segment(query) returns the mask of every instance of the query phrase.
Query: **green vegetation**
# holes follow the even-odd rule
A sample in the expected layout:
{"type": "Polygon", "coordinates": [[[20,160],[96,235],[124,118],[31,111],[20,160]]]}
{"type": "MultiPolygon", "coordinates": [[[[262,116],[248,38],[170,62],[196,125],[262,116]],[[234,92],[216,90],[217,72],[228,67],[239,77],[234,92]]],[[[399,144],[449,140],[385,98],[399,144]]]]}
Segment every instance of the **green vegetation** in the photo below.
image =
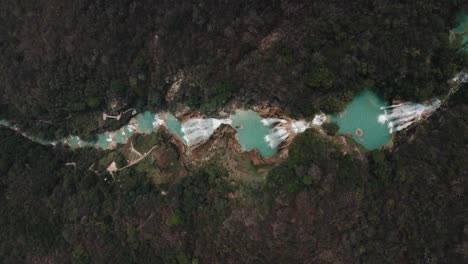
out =
{"type": "Polygon", "coordinates": [[[358,172],[362,171],[363,165],[359,160],[348,154],[343,155],[340,149],[313,130],[308,130],[297,137],[289,149],[289,161],[273,169],[268,176],[266,185],[268,192],[275,194],[271,197],[288,197],[293,196],[303,190],[308,190],[310,185],[314,186],[327,174],[331,173],[335,175],[337,183],[348,187],[356,184],[362,180],[362,175],[358,172]]]}
{"type": "Polygon", "coordinates": [[[241,44],[239,54],[240,52],[240,58],[244,57],[245,56],[249,53],[255,50],[257,47],[253,44],[249,42],[250,43],[243,43],[241,44]]]}
{"type": "Polygon", "coordinates": [[[145,150],[149,149],[155,145],[160,143],[161,141],[161,133],[157,132],[158,133],[152,133],[147,135],[145,134],[135,134],[133,137],[133,147],[139,150],[145,150]]]}
{"type": "Polygon", "coordinates": [[[322,125],[322,127],[327,133],[327,134],[331,135],[335,135],[339,130],[340,129],[339,125],[335,122],[330,122],[322,125]]]}
{"type": "MultiPolygon", "coordinates": [[[[462,118],[468,114],[466,89],[461,89],[446,111],[438,112],[425,124],[408,132],[408,137],[415,136],[411,142],[403,144],[395,151],[374,151],[366,154],[346,153],[338,146],[311,128],[295,138],[289,150],[290,158],[269,171],[265,182],[231,182],[227,171],[216,160],[173,180],[156,185],[149,175],[135,166],[111,176],[105,173],[96,173],[89,167],[99,160],[102,166],[114,159],[119,159],[118,153],[85,149],[73,151],[59,147],[53,149],[35,144],[6,129],[0,129],[0,198],[3,205],[0,210],[0,223],[3,227],[0,236],[0,255],[5,262],[23,262],[27,259],[53,255],[58,262],[90,263],[97,262],[144,262],[148,260],[166,263],[211,263],[231,259],[244,263],[251,263],[261,259],[269,263],[277,261],[291,262],[324,257],[326,245],[332,244],[341,254],[329,257],[336,261],[344,260],[369,262],[398,261],[417,262],[426,258],[457,263],[462,255],[456,250],[463,242],[460,236],[463,228],[463,170],[466,164],[464,149],[468,129],[462,118]],[[71,161],[76,162],[76,167],[63,165],[71,161]],[[272,247],[265,247],[265,241],[270,241],[272,247]]],[[[144,138],[136,137],[135,144],[148,144],[144,138]]]]}
{"type": "Polygon", "coordinates": [[[324,97],[320,103],[320,109],[326,113],[338,113],[344,110],[345,108],[345,102],[336,97],[336,96],[331,95],[329,96],[324,97]]]}
{"type": "Polygon", "coordinates": [[[125,94],[126,90],[126,84],[121,80],[115,79],[111,81],[110,86],[111,91],[112,91],[119,95],[125,94]]]}
{"type": "Polygon", "coordinates": [[[202,112],[207,113],[213,113],[217,110],[225,106],[232,97],[232,96],[235,91],[235,86],[228,81],[226,82],[219,82],[215,83],[208,89],[204,91],[198,91],[202,94],[197,94],[192,97],[187,98],[187,104],[193,107],[199,108],[202,112]]]}
{"type": "Polygon", "coordinates": [[[175,226],[179,226],[183,225],[182,213],[178,210],[176,210],[176,211],[172,213],[169,219],[169,224],[175,226]]]}
{"type": "MultiPolygon", "coordinates": [[[[119,105],[144,110],[175,109],[178,103],[186,104],[205,113],[214,113],[235,100],[242,104],[252,104],[267,101],[280,105],[294,116],[311,116],[319,109],[329,112],[339,111],[350,99],[342,95],[346,93],[355,94],[367,83],[369,88],[380,93],[390,100],[394,98],[417,101],[443,95],[448,91],[447,80],[467,64],[468,57],[461,55],[456,41],[449,42],[449,30],[458,26],[455,18],[462,6],[460,1],[445,3],[438,1],[410,1],[387,4],[381,1],[370,3],[362,0],[339,3],[330,1],[315,3],[256,1],[243,4],[236,3],[178,4],[171,2],[155,4],[146,0],[130,8],[127,3],[116,1],[103,7],[86,2],[75,5],[56,3],[62,10],[59,15],[50,9],[50,0],[29,1],[23,3],[1,5],[5,47],[0,59],[2,87],[1,118],[6,118],[29,132],[45,134],[46,139],[75,134],[85,137],[107,129],[98,122],[99,111],[109,108],[108,102],[118,99],[119,105]],[[185,75],[181,88],[172,102],[166,102],[166,95],[179,71],[185,75]],[[53,125],[45,123],[37,128],[36,120],[50,120],[53,125]],[[117,25],[114,31],[109,31],[109,25],[117,25]],[[64,36],[70,36],[62,41],[56,41],[64,36]],[[47,32],[36,28],[49,28],[47,32]],[[38,16],[28,16],[35,12],[38,16]]],[[[117,126],[125,123],[124,117],[121,121],[113,120],[105,123],[117,126]]]]}
{"type": "Polygon", "coordinates": [[[90,98],[89,100],[88,98],[87,104],[89,108],[94,109],[98,108],[98,107],[101,103],[99,99],[95,98],[90,98]]]}
{"type": "Polygon", "coordinates": [[[85,264],[90,263],[90,261],[89,256],[81,246],[77,246],[73,249],[72,256],[72,262],[75,264],[85,264]]]}
{"type": "MultiPolygon", "coordinates": [[[[137,165],[110,175],[105,170],[111,161],[126,165],[125,147],[114,152],[90,149],[71,150],[59,145],[53,148],[35,144],[8,129],[0,128],[0,260],[5,263],[377,263],[464,263],[466,258],[466,210],[465,201],[466,184],[468,89],[463,86],[450,103],[427,120],[399,135],[394,150],[365,152],[351,139],[341,146],[312,129],[296,137],[289,149],[289,159],[275,165],[262,167],[240,162],[234,164],[260,177],[250,181],[241,181],[221,165],[241,159],[234,154],[205,160],[180,159],[179,154],[167,139],[158,134],[133,137],[134,146],[141,150],[158,143],[159,158],[152,154],[137,165]]],[[[168,1],[108,1],[104,4],[92,1],[26,0],[22,1],[0,1],[1,70],[0,117],[41,138],[54,139],[73,134],[87,139],[98,132],[113,130],[128,122],[129,116],[102,122],[102,110],[109,110],[108,102],[118,100],[120,109],[157,110],[177,109],[187,104],[195,111],[214,113],[236,101],[238,105],[268,102],[281,107],[292,116],[311,116],[319,110],[331,113],[342,111],[346,103],[365,86],[390,99],[421,101],[446,94],[449,88],[447,81],[468,64],[468,55],[460,53],[460,38],[449,41],[449,30],[457,26],[455,15],[463,5],[463,1],[277,1],[238,1],[197,3],[168,1]],[[185,77],[173,101],[166,101],[167,93],[179,71],[185,77]]],[[[331,136],[339,129],[333,123],[323,126],[331,136]]]]}
{"type": "Polygon", "coordinates": [[[305,73],[304,76],[304,82],[306,86],[311,88],[314,89],[321,89],[326,90],[332,88],[332,87],[335,82],[335,77],[333,73],[328,69],[322,66],[317,66],[319,67],[314,67],[310,70],[305,73]]]}
{"type": "Polygon", "coordinates": [[[209,228],[214,225],[218,225],[228,215],[229,211],[228,202],[226,194],[232,190],[224,179],[227,175],[227,171],[223,168],[213,164],[207,166],[201,170],[194,173],[192,177],[185,178],[176,186],[175,192],[180,210],[179,216],[183,216],[184,222],[200,236],[209,236],[203,232],[210,232],[209,228]]]}

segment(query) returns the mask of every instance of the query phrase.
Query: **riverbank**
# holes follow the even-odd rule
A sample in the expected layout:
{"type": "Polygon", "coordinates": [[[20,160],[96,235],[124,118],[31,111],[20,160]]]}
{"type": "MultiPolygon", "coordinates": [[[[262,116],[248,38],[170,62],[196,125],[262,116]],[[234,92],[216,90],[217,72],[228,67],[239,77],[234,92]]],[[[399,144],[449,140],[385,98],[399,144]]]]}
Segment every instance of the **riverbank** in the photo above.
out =
{"type": "MultiPolygon", "coordinates": [[[[134,134],[150,134],[156,132],[162,128],[170,135],[174,144],[177,148],[182,159],[186,157],[190,158],[191,154],[201,155],[200,149],[207,149],[202,146],[211,144],[215,134],[222,128],[222,134],[230,134],[229,142],[226,147],[232,149],[238,154],[249,160],[255,165],[274,164],[288,156],[288,147],[296,136],[310,128],[319,129],[324,122],[337,122],[340,128],[339,134],[350,134],[356,142],[368,150],[378,149],[382,147],[391,148],[394,132],[404,130],[412,124],[428,117],[442,105],[442,101],[435,99],[432,103],[418,104],[407,102],[402,102],[389,106],[380,98],[369,90],[365,90],[354,98],[343,113],[328,117],[322,113],[314,116],[312,120],[296,120],[289,117],[278,107],[261,104],[255,106],[250,109],[234,109],[229,113],[220,113],[221,119],[207,117],[198,112],[191,112],[187,109],[179,112],[177,117],[170,113],[166,112],[155,113],[146,111],[131,118],[128,124],[117,130],[105,132],[95,136],[95,140],[84,140],[76,136],[71,135],[63,139],[51,141],[32,136],[22,131],[13,124],[5,120],[0,120],[0,125],[10,128],[25,137],[40,144],[54,146],[60,143],[73,149],[88,147],[100,149],[116,149],[119,145],[126,144],[134,134]]],[[[468,75],[460,71],[450,82],[451,88],[449,92],[444,98],[444,102],[455,93],[460,85],[468,81],[468,75]]],[[[342,137],[336,141],[349,150],[346,139],[342,137]]],[[[104,122],[109,118],[105,112],[102,116],[104,122]]],[[[132,109],[132,116],[136,112],[132,109]]]]}

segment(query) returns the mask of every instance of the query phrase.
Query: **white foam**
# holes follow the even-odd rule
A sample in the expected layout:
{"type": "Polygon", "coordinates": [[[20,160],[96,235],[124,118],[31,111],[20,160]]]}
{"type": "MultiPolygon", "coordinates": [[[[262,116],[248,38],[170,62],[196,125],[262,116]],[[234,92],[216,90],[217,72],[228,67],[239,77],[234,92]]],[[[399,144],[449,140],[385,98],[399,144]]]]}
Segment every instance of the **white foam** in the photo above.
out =
{"type": "Polygon", "coordinates": [[[386,107],[383,115],[379,115],[378,122],[384,124],[388,122],[387,126],[390,132],[391,133],[405,129],[414,123],[418,121],[425,115],[429,115],[436,111],[441,105],[441,101],[438,99],[436,99],[430,103],[423,104],[409,103],[404,103],[393,105],[386,107]]]}
{"type": "Polygon", "coordinates": [[[452,80],[452,81],[457,82],[464,83],[468,82],[468,73],[462,72],[460,72],[455,75],[455,76],[452,80]]]}
{"type": "Polygon", "coordinates": [[[218,127],[222,124],[231,124],[233,120],[229,119],[221,119],[207,118],[209,119],[194,118],[182,123],[181,130],[184,134],[183,137],[188,146],[193,146],[201,144],[207,141],[218,127]]]}
{"type": "Polygon", "coordinates": [[[289,134],[286,128],[282,127],[275,127],[270,129],[269,134],[264,137],[265,141],[268,142],[268,143],[271,148],[276,148],[289,137],[289,134]]]}
{"type": "Polygon", "coordinates": [[[316,115],[315,114],[313,121],[312,119],[312,124],[315,125],[321,126],[327,119],[327,116],[325,114],[321,113],[316,115]]]}
{"type": "Polygon", "coordinates": [[[270,126],[273,125],[277,123],[281,123],[286,124],[287,122],[286,120],[277,118],[265,118],[260,121],[266,126],[270,126]]]}
{"type": "Polygon", "coordinates": [[[385,117],[386,112],[386,110],[384,115],[379,115],[378,118],[378,122],[382,124],[384,124],[387,120],[386,115],[385,117]]]}
{"type": "Polygon", "coordinates": [[[154,119],[153,124],[152,122],[153,127],[157,128],[158,127],[165,124],[165,120],[161,118],[160,118],[159,114],[156,114],[154,119]]]}
{"type": "Polygon", "coordinates": [[[296,134],[304,132],[306,129],[310,127],[309,123],[308,123],[304,121],[296,121],[291,124],[291,127],[294,133],[296,133],[296,134]]]}

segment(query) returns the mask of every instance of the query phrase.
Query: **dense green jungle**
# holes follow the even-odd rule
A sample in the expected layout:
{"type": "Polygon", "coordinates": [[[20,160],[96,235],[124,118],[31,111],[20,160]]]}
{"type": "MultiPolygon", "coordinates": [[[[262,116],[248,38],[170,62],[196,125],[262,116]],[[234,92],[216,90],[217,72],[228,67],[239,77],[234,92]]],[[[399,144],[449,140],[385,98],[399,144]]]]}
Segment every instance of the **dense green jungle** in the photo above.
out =
{"type": "MultiPolygon", "coordinates": [[[[0,263],[437,263],[468,263],[468,216],[466,194],[468,183],[468,84],[464,83],[433,115],[394,135],[392,147],[366,150],[350,137],[337,135],[339,128],[335,123],[326,123],[322,130],[311,128],[296,136],[288,147],[287,156],[274,163],[257,163],[232,149],[230,139],[233,132],[225,125],[221,126],[209,146],[200,146],[187,158],[171,135],[165,130],[146,135],[136,134],[113,150],[41,145],[4,126],[0,126],[0,263]],[[135,166],[110,173],[106,169],[113,160],[120,168],[129,162],[135,150],[149,150],[152,145],[158,147],[135,166]]],[[[468,8],[465,1],[406,0],[304,1],[266,0],[208,1],[116,0],[73,1],[45,0],[1,0],[0,8],[0,120],[8,120],[22,131],[46,139],[57,139],[71,134],[90,139],[99,132],[116,129],[128,123],[132,114],[126,113],[118,120],[102,120],[102,113],[118,114],[132,108],[139,112],[148,111],[194,112],[213,117],[240,107],[248,108],[261,103],[278,108],[293,118],[310,118],[319,112],[338,113],[362,90],[369,89],[388,101],[424,102],[434,98],[443,98],[450,91],[449,81],[459,72],[468,70],[468,53],[460,50],[462,39],[449,40],[449,31],[458,26],[457,16],[468,8]]]]}

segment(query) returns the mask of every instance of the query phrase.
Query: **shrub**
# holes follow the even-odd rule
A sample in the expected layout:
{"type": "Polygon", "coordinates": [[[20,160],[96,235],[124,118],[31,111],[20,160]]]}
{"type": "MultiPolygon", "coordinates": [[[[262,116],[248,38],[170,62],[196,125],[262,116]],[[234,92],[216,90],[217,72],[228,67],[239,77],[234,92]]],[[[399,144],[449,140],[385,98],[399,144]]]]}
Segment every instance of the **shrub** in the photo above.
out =
{"type": "Polygon", "coordinates": [[[110,88],[115,92],[120,93],[124,92],[125,88],[125,83],[120,80],[112,80],[110,84],[110,88]]]}
{"type": "Polygon", "coordinates": [[[250,43],[242,43],[240,47],[240,52],[239,50],[240,55],[240,59],[241,58],[253,51],[257,48],[254,44],[250,43]]]}
{"type": "Polygon", "coordinates": [[[322,110],[327,113],[335,113],[340,112],[344,110],[345,106],[344,102],[333,96],[327,96],[321,101],[320,106],[321,110],[322,110]]]}
{"type": "Polygon", "coordinates": [[[87,106],[91,109],[96,109],[100,104],[101,103],[99,99],[94,97],[93,98],[89,98],[87,101],[87,106]]]}
{"type": "Polygon", "coordinates": [[[72,262],[77,264],[81,264],[90,263],[90,258],[88,254],[82,246],[75,246],[72,253],[72,262]]]}
{"type": "Polygon", "coordinates": [[[180,210],[177,210],[173,212],[169,218],[169,224],[173,226],[178,226],[183,225],[184,221],[183,220],[183,216],[180,210]]]}
{"type": "Polygon", "coordinates": [[[329,122],[331,123],[326,123],[322,125],[322,128],[330,135],[334,135],[338,132],[340,128],[338,124],[334,122],[329,122]]]}
{"type": "Polygon", "coordinates": [[[329,69],[322,66],[320,67],[315,67],[308,71],[304,74],[304,83],[307,87],[316,89],[320,88],[327,89],[331,88],[334,85],[335,81],[335,77],[333,73],[329,69]]]}

